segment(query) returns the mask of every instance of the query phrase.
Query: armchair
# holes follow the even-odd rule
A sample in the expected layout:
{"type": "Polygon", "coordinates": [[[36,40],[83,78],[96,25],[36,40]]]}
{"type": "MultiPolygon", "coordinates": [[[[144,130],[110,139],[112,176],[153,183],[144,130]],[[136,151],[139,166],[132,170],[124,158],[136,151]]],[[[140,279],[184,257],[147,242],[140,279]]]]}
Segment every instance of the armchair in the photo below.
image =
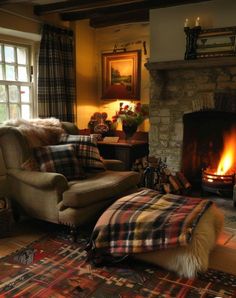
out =
{"type": "MultiPolygon", "coordinates": [[[[32,149],[27,138],[17,127],[2,125],[0,128],[0,147],[8,185],[8,197],[29,215],[38,219],[51,222],[64,224],[75,228],[82,225],[95,221],[105,209],[116,199],[135,190],[139,181],[139,174],[131,171],[123,171],[124,166],[121,161],[104,160],[105,170],[93,173],[87,173],[87,179],[68,181],[66,177],[62,174],[50,172],[43,172],[35,170],[26,170],[22,169],[22,164],[32,156],[32,149]]],[[[74,124],[66,122],[62,122],[62,128],[69,134],[78,134],[78,129],[74,124]]]]}

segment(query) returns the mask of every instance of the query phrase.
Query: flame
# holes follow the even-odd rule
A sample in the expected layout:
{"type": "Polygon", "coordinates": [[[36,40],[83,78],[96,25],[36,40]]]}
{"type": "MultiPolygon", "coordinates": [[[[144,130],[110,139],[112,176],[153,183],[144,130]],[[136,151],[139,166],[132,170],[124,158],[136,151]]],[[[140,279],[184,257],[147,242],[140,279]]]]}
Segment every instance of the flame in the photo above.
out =
{"type": "Polygon", "coordinates": [[[218,165],[217,170],[215,174],[219,175],[223,175],[227,173],[228,171],[232,169],[235,163],[236,147],[236,128],[235,127],[229,134],[225,135],[224,140],[224,146],[220,161],[218,165]]]}

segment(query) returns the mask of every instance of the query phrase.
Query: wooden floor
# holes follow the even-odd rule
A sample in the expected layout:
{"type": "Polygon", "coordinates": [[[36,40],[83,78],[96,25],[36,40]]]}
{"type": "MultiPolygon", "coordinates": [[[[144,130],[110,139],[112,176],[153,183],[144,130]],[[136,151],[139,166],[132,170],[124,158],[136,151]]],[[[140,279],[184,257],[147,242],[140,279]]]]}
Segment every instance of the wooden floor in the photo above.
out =
{"type": "MultiPolygon", "coordinates": [[[[55,229],[57,225],[50,224],[46,224],[42,222],[34,220],[25,219],[19,223],[14,224],[10,237],[5,237],[0,239],[0,257],[3,257],[15,251],[24,247],[33,241],[38,239],[47,233],[49,229],[55,229]]],[[[225,272],[231,273],[236,275],[236,229],[225,228],[221,234],[217,244],[215,248],[212,252],[210,256],[209,267],[212,268],[221,270],[225,272]]]]}

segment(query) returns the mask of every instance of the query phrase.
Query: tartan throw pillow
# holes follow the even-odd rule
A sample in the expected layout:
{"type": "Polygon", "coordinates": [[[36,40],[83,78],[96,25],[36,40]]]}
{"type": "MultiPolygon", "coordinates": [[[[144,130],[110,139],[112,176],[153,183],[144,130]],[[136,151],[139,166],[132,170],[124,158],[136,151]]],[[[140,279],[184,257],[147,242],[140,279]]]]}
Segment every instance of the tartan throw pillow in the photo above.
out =
{"type": "Polygon", "coordinates": [[[62,145],[44,146],[33,148],[34,156],[39,165],[40,171],[47,172],[54,172],[62,174],[69,180],[78,179],[82,179],[86,177],[83,170],[76,155],[76,146],[72,144],[65,144],[67,145],[62,145]]]}
{"type": "Polygon", "coordinates": [[[91,136],[85,135],[74,135],[62,134],[60,138],[60,143],[72,143],[77,145],[77,156],[82,165],[86,170],[91,171],[98,171],[105,170],[105,167],[100,156],[100,155],[96,142],[96,138],[90,135],[91,136]]]}

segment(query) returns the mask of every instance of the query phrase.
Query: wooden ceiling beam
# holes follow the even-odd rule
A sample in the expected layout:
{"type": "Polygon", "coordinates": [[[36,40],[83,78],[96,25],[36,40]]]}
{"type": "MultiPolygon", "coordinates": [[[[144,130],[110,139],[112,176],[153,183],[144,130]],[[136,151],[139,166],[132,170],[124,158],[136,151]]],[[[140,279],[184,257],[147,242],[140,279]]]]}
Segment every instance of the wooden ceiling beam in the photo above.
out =
{"type": "Polygon", "coordinates": [[[146,8],[157,8],[187,4],[208,1],[213,1],[211,0],[153,0],[97,0],[72,0],[66,1],[61,2],[42,5],[34,5],[34,13],[37,15],[50,14],[48,13],[78,12],[82,11],[83,12],[89,10],[98,9],[102,9],[108,7],[112,7],[116,6],[117,7],[130,4],[134,5],[146,3],[146,8]]]}
{"type": "MultiPolygon", "coordinates": [[[[86,10],[82,11],[74,12],[62,13],[61,15],[61,19],[65,21],[69,21],[93,18],[105,16],[109,16],[113,14],[120,14],[128,12],[136,11],[144,9],[149,9],[147,8],[148,4],[148,0],[145,0],[142,2],[125,4],[117,6],[104,7],[100,8],[86,10]]],[[[153,0],[151,1],[155,1],[157,0],[153,0]]]]}
{"type": "MultiPolygon", "coordinates": [[[[137,11],[147,9],[160,8],[170,6],[174,6],[184,4],[194,3],[195,2],[199,2],[199,0],[145,0],[141,1],[143,2],[130,3],[119,5],[89,9],[71,12],[61,13],[61,19],[65,21],[73,21],[77,20],[86,19],[96,18],[104,16],[108,16],[111,14],[118,13],[122,14],[123,13],[130,12],[135,10],[137,11]]],[[[200,0],[200,2],[205,1],[212,1],[210,0],[200,0]]]]}
{"type": "Polygon", "coordinates": [[[90,26],[95,28],[99,28],[108,26],[137,22],[144,22],[149,21],[149,9],[141,9],[139,10],[131,11],[124,13],[106,15],[101,17],[91,18],[90,21],[90,26]]]}
{"type": "Polygon", "coordinates": [[[74,11],[74,10],[78,11],[82,10],[109,6],[116,5],[124,3],[134,3],[139,2],[144,0],[91,0],[70,0],[72,1],[67,1],[49,4],[41,5],[35,5],[34,8],[34,13],[39,16],[42,15],[46,14],[53,13],[68,11],[74,11]]]}

